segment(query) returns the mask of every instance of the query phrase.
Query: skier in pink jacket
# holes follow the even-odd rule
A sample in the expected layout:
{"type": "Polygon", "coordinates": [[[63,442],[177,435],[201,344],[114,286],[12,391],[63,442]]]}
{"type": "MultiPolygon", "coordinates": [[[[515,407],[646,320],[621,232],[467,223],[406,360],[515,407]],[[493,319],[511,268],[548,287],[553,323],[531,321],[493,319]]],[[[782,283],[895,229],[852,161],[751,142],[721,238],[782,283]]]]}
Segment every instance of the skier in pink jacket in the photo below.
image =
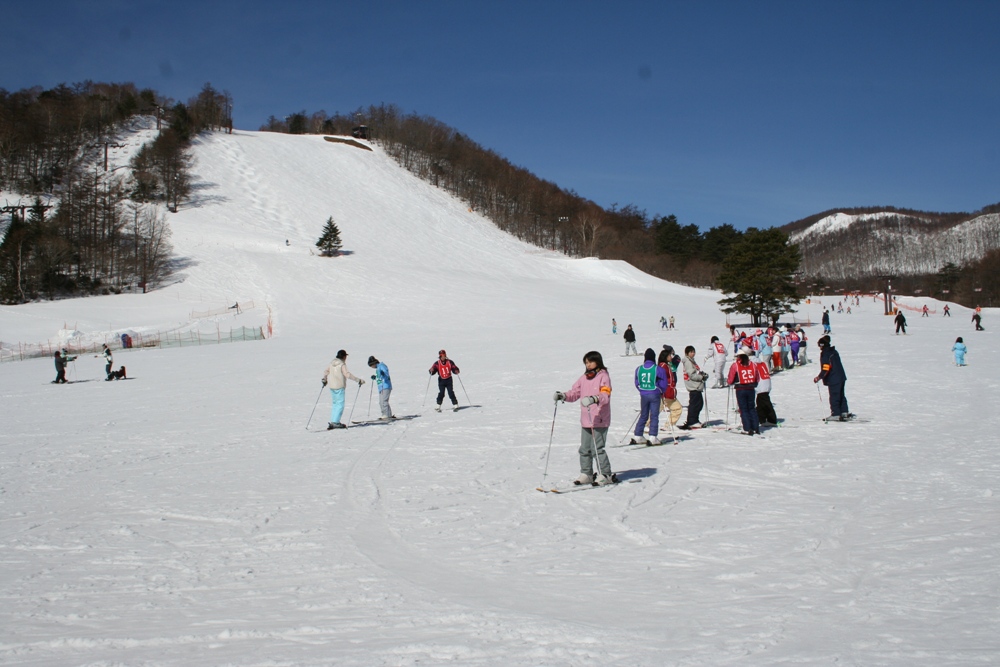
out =
{"type": "Polygon", "coordinates": [[[612,389],[609,374],[603,362],[602,355],[596,351],[590,351],[583,357],[585,371],[568,392],[555,391],[554,400],[570,402],[581,401],[581,444],[579,452],[581,476],[573,482],[578,485],[595,484],[594,467],[594,459],[597,459],[598,476],[596,484],[605,485],[619,482],[617,476],[613,473],[605,449],[611,419],[610,398],[612,389]]]}

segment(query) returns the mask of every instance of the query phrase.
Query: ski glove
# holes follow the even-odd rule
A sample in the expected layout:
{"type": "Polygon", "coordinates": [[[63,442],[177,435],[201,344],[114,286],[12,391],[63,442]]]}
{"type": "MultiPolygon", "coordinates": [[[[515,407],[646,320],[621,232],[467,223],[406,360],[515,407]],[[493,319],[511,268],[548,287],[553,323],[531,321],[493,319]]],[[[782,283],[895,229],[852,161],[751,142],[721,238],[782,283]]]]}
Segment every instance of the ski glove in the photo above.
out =
{"type": "Polygon", "coordinates": [[[582,406],[587,407],[598,402],[598,396],[585,396],[580,401],[582,406]]]}
{"type": "Polygon", "coordinates": [[[377,379],[376,375],[372,375],[371,378],[371,380],[375,381],[377,379]]]}
{"type": "Polygon", "coordinates": [[[358,382],[359,387],[365,383],[365,380],[361,379],[359,379],[358,382]]]}
{"type": "Polygon", "coordinates": [[[560,391],[556,391],[553,396],[554,401],[556,402],[561,401],[565,401],[566,397],[564,393],[560,391]]]}
{"type": "Polygon", "coordinates": [[[327,386],[327,381],[325,378],[321,380],[322,384],[323,387],[327,386]]]}

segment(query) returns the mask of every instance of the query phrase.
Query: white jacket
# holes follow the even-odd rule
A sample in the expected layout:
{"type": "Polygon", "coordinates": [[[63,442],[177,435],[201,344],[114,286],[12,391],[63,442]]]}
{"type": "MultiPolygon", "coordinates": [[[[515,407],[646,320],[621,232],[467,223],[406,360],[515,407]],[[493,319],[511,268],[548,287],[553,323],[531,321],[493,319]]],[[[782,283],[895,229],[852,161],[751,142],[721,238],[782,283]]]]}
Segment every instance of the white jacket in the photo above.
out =
{"type": "Polygon", "coordinates": [[[327,383],[327,387],[333,389],[341,389],[345,388],[347,378],[356,382],[360,382],[359,378],[350,373],[346,366],[346,362],[336,357],[329,365],[324,373],[323,378],[327,383]]]}

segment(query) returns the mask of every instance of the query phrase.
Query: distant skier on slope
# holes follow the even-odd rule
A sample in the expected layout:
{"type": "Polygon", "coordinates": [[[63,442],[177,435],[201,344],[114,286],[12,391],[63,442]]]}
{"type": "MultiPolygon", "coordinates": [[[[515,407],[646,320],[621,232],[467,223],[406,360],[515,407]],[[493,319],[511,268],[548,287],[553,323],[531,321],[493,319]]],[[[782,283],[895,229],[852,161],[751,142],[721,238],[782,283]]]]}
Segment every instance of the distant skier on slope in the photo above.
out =
{"type": "Polygon", "coordinates": [[[448,358],[445,349],[439,350],[439,358],[434,363],[429,370],[430,375],[438,374],[438,384],[439,392],[436,399],[436,405],[435,410],[441,413],[445,391],[452,403],[454,412],[458,410],[458,401],[454,392],[452,375],[458,375],[460,371],[456,364],[448,358]]]}
{"type": "Polygon", "coordinates": [[[631,324],[628,324],[623,336],[626,343],[626,349],[625,356],[638,355],[636,347],[636,339],[634,331],[631,324]]]}
{"type": "Polygon", "coordinates": [[[65,367],[66,362],[58,349],[54,354],[54,362],[57,373],[56,379],[52,383],[67,383],[65,367]]]}
{"type": "Polygon", "coordinates": [[[845,393],[846,374],[841,361],[840,355],[832,345],[829,336],[822,336],[817,344],[820,350],[820,373],[813,379],[814,383],[821,381],[828,386],[831,415],[825,420],[830,421],[847,421],[854,416],[850,413],[845,393]]]}
{"type": "Polygon", "coordinates": [[[981,310],[978,306],[972,317],[972,320],[975,324],[975,331],[985,331],[981,324],[981,310]]]}
{"type": "Polygon", "coordinates": [[[112,352],[106,343],[103,346],[103,356],[105,360],[106,364],[106,380],[110,381],[113,379],[112,374],[113,357],[112,352]]]}
{"type": "Polygon", "coordinates": [[[966,366],[965,360],[965,356],[967,352],[967,347],[964,343],[962,337],[958,337],[952,349],[954,356],[956,366],[966,366]]]}
{"type": "Polygon", "coordinates": [[[895,332],[897,336],[902,331],[903,334],[906,335],[906,318],[901,310],[897,310],[897,313],[894,319],[894,321],[896,328],[895,332]]]}
{"type": "Polygon", "coordinates": [[[581,444],[578,450],[581,474],[573,483],[577,485],[585,485],[595,483],[594,466],[595,458],[599,475],[596,484],[603,485],[617,483],[618,479],[611,469],[611,465],[605,450],[607,435],[611,420],[610,398],[612,389],[609,373],[604,365],[602,355],[596,351],[590,351],[584,355],[585,372],[567,392],[555,391],[553,400],[570,402],[581,401],[581,444]]]}

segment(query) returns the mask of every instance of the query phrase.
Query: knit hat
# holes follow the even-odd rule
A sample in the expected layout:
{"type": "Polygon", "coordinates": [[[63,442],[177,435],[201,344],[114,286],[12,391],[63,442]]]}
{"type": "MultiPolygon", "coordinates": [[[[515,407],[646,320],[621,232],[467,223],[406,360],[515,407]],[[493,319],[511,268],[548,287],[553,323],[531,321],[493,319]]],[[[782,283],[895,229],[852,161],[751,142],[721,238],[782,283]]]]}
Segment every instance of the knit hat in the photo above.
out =
{"type": "Polygon", "coordinates": [[[646,348],[644,355],[644,360],[647,361],[655,362],[656,358],[656,354],[652,348],[646,348]]]}
{"type": "Polygon", "coordinates": [[[337,352],[336,358],[343,360],[344,358],[345,360],[348,355],[346,351],[342,349],[337,352]]]}
{"type": "Polygon", "coordinates": [[[368,357],[368,366],[376,366],[379,362],[379,360],[373,356],[368,357]]]}
{"type": "Polygon", "coordinates": [[[447,355],[445,350],[444,349],[440,349],[442,350],[439,350],[439,357],[443,356],[446,357],[447,355]]]}
{"type": "Polygon", "coordinates": [[[831,341],[830,337],[828,335],[824,335],[818,340],[817,345],[821,348],[825,348],[829,346],[831,341]]]}

